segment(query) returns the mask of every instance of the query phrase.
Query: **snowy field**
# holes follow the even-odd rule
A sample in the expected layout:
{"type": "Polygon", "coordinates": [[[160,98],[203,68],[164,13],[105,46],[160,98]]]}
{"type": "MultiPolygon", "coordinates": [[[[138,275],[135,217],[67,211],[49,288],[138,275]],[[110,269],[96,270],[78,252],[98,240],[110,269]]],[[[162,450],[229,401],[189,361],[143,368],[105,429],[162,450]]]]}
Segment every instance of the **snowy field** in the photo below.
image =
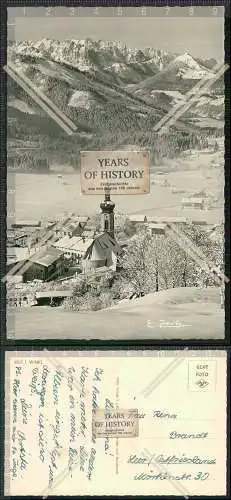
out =
{"type": "MultiPolygon", "coordinates": [[[[207,150],[198,152],[193,151],[177,159],[166,160],[162,165],[150,168],[150,195],[120,195],[114,196],[117,211],[128,213],[143,213],[150,216],[165,216],[169,217],[180,216],[188,217],[192,219],[205,220],[210,224],[219,224],[223,219],[223,196],[224,190],[223,157],[222,150],[215,153],[207,150]],[[182,197],[191,196],[203,190],[209,196],[216,200],[209,210],[189,209],[182,208],[182,197]],[[162,186],[165,181],[169,185],[162,186]]],[[[83,196],[80,192],[80,173],[71,173],[68,167],[62,179],[57,173],[59,169],[56,164],[55,172],[48,174],[34,174],[28,173],[8,174],[8,186],[16,191],[15,195],[10,194],[8,198],[8,218],[15,211],[17,219],[42,219],[54,218],[67,212],[88,213],[100,211],[99,205],[102,200],[102,196],[95,195],[91,196],[83,196]]]]}
{"type": "Polygon", "coordinates": [[[111,309],[95,312],[67,312],[60,308],[40,307],[14,309],[8,310],[8,337],[17,339],[33,339],[37,338],[46,339],[50,338],[81,339],[143,339],[224,339],[224,311],[220,306],[220,299],[219,288],[197,289],[193,288],[178,288],[147,295],[142,298],[123,303],[111,309]]]}
{"type": "MultiPolygon", "coordinates": [[[[67,312],[59,308],[41,307],[13,309],[8,322],[8,333],[13,338],[76,338],[133,339],[167,338],[184,339],[224,339],[224,312],[220,306],[220,296],[218,288],[200,290],[191,288],[164,291],[141,298],[104,311],[81,313],[67,312]]],[[[223,221],[224,204],[223,193],[223,159],[222,148],[216,153],[208,150],[198,152],[193,151],[178,159],[168,160],[161,166],[151,168],[149,195],[114,196],[116,211],[129,214],[136,213],[160,217],[187,217],[192,220],[203,220],[210,224],[218,224],[223,221]],[[203,191],[215,199],[214,206],[208,210],[192,209],[183,209],[181,203],[183,197],[203,191]]],[[[58,177],[57,171],[50,174],[9,174],[8,179],[11,186],[13,176],[16,193],[14,203],[8,202],[8,218],[15,210],[17,219],[33,220],[55,218],[66,213],[73,212],[81,214],[100,212],[99,205],[103,196],[81,196],[80,191],[80,174],[69,171],[58,177]]]]}

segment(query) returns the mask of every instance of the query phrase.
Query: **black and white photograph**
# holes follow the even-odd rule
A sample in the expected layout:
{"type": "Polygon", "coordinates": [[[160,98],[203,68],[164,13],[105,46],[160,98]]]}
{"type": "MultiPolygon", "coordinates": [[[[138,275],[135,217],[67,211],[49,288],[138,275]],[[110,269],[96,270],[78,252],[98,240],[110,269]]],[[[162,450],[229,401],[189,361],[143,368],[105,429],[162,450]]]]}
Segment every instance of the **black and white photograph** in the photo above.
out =
{"type": "Polygon", "coordinates": [[[227,281],[224,266],[224,207],[225,203],[224,128],[225,102],[224,7],[94,7],[20,7],[8,8],[7,95],[7,273],[5,279],[7,290],[7,338],[12,339],[85,339],[117,340],[156,339],[225,339],[225,288],[227,281]]]}

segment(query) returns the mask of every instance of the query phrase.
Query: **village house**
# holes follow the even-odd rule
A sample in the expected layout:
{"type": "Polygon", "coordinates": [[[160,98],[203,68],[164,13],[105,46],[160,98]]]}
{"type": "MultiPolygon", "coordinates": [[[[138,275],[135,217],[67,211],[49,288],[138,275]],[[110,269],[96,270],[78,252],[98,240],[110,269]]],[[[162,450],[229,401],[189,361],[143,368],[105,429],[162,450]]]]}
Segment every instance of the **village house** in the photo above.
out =
{"type": "Polygon", "coordinates": [[[188,223],[187,218],[183,217],[177,217],[179,216],[173,217],[160,217],[154,216],[156,217],[150,216],[148,216],[147,219],[148,224],[151,223],[160,224],[175,223],[182,224],[186,224],[188,223]]]}
{"type": "Polygon", "coordinates": [[[71,238],[76,236],[80,236],[82,232],[83,229],[81,223],[80,223],[77,221],[73,222],[71,221],[64,229],[63,234],[71,238]]]}
{"type": "Polygon", "coordinates": [[[22,290],[15,290],[13,291],[11,290],[7,292],[7,303],[8,307],[30,307],[37,304],[35,293],[22,290]]]}
{"type": "Polygon", "coordinates": [[[9,247],[7,250],[7,263],[6,270],[8,274],[7,279],[8,282],[13,282],[17,283],[36,280],[37,279],[45,281],[56,279],[64,274],[65,270],[63,256],[62,252],[52,247],[48,248],[43,247],[41,251],[31,254],[28,248],[9,247]],[[14,267],[20,263],[20,265],[14,273],[14,267]]]}
{"type": "Polygon", "coordinates": [[[28,248],[18,247],[8,247],[7,250],[7,256],[6,269],[8,273],[16,264],[21,263],[21,266],[29,257],[29,252],[28,248]]]}
{"type": "Polygon", "coordinates": [[[10,230],[8,230],[7,233],[7,246],[19,247],[23,247],[27,246],[28,236],[28,234],[24,232],[17,232],[10,230]]]}
{"type": "Polygon", "coordinates": [[[182,203],[182,207],[185,208],[195,208],[203,210],[205,207],[205,201],[203,198],[195,197],[191,197],[189,198],[183,198],[182,203]]]}
{"type": "Polygon", "coordinates": [[[164,235],[166,230],[166,224],[156,223],[149,223],[147,227],[147,229],[148,233],[152,236],[157,235],[164,235]]]}
{"type": "Polygon", "coordinates": [[[206,228],[208,224],[206,220],[205,220],[195,219],[197,220],[192,220],[192,224],[201,226],[201,230],[202,229],[206,228]]]}
{"type": "Polygon", "coordinates": [[[13,290],[15,291],[10,290],[7,294],[7,303],[9,307],[27,307],[35,306],[51,305],[56,306],[61,304],[65,298],[72,296],[72,290],[50,290],[50,289],[42,291],[37,292],[37,291],[21,289],[19,290],[13,290]]]}
{"type": "Polygon", "coordinates": [[[37,228],[41,227],[41,221],[37,220],[35,221],[19,220],[21,221],[16,221],[10,226],[14,229],[32,228],[37,228]]]}
{"type": "Polygon", "coordinates": [[[42,229],[41,227],[36,228],[27,226],[29,227],[22,229],[11,229],[7,231],[7,246],[30,247],[36,245],[39,240],[42,229]]]}
{"type": "Polygon", "coordinates": [[[74,237],[64,236],[63,238],[53,244],[53,248],[54,247],[62,252],[63,252],[64,258],[70,260],[80,262],[80,261],[84,256],[87,250],[91,244],[92,244],[93,240],[92,238],[79,237],[75,236],[74,237]]]}
{"type": "Polygon", "coordinates": [[[57,221],[55,220],[46,220],[48,221],[43,221],[42,225],[43,229],[50,230],[51,230],[57,225],[57,221]]]}
{"type": "Polygon", "coordinates": [[[172,224],[170,223],[177,224],[188,224],[189,221],[188,220],[186,217],[179,217],[178,216],[174,217],[164,218],[162,221],[162,223],[166,223],[167,225],[167,223],[172,224]]]}
{"type": "Polygon", "coordinates": [[[72,237],[77,236],[81,236],[81,235],[88,220],[88,217],[83,217],[80,216],[76,217],[70,217],[66,219],[63,223],[54,227],[53,230],[54,234],[60,239],[66,236],[72,237]]]}
{"type": "Polygon", "coordinates": [[[72,290],[47,290],[43,291],[37,292],[35,294],[35,299],[38,306],[46,305],[57,306],[61,304],[65,298],[70,297],[72,294],[72,290]]]}
{"type": "Polygon", "coordinates": [[[28,260],[30,266],[24,271],[23,276],[23,281],[31,281],[35,279],[39,279],[45,281],[55,280],[59,277],[63,276],[65,269],[64,261],[63,256],[63,252],[55,248],[51,247],[37,252],[31,256],[28,260]]]}
{"type": "Polygon", "coordinates": [[[142,214],[132,214],[134,215],[129,215],[128,218],[130,221],[136,224],[141,223],[146,223],[147,221],[147,216],[146,216],[142,214]]]}
{"type": "Polygon", "coordinates": [[[87,239],[93,239],[96,233],[97,232],[93,229],[90,229],[84,228],[83,233],[82,231],[81,237],[87,239]]]}

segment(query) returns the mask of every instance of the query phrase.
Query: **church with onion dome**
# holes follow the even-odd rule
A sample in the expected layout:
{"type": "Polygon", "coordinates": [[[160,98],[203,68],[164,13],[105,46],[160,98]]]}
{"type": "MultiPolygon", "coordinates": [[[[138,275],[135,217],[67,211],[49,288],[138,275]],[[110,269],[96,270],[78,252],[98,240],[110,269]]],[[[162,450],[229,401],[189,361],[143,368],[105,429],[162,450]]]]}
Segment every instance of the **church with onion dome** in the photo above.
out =
{"type": "Polygon", "coordinates": [[[118,258],[122,253],[122,249],[115,239],[114,230],[114,213],[115,203],[111,200],[109,188],[105,188],[105,197],[100,206],[102,214],[101,225],[101,233],[95,237],[92,243],[87,250],[82,263],[84,273],[95,269],[105,267],[115,271],[117,267],[118,258]]]}

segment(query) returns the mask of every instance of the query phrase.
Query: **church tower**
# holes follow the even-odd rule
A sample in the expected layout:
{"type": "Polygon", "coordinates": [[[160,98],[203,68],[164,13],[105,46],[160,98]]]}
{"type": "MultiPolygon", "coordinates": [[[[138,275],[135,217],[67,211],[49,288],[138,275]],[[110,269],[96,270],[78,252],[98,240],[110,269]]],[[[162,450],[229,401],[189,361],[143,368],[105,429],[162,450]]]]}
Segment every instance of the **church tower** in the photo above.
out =
{"type": "Polygon", "coordinates": [[[105,197],[104,201],[100,204],[100,206],[102,213],[102,231],[109,233],[114,239],[114,213],[115,203],[111,201],[110,196],[110,188],[105,188],[105,197]]]}

